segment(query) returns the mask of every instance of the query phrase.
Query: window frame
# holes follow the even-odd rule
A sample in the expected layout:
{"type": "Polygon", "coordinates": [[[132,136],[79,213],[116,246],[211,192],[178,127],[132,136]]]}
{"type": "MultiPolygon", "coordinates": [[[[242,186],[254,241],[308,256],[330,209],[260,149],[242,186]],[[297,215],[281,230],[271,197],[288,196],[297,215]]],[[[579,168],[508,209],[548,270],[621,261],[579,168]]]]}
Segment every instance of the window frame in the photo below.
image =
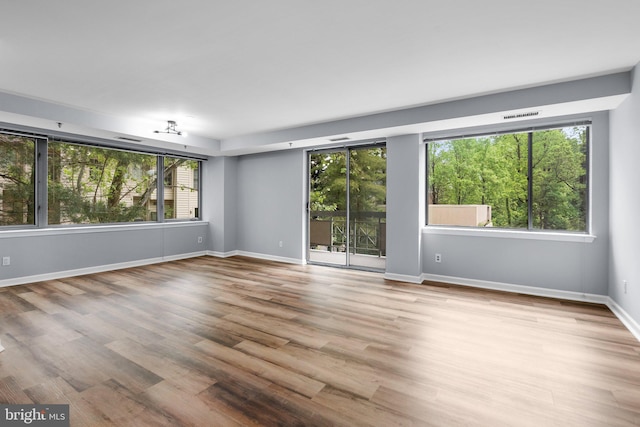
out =
{"type": "Polygon", "coordinates": [[[158,226],[169,223],[202,221],[202,189],[198,187],[198,207],[196,217],[187,219],[164,219],[164,206],[163,187],[164,179],[162,166],[165,156],[182,158],[198,162],[198,184],[202,184],[202,169],[207,156],[189,156],[181,152],[167,151],[161,151],[147,146],[109,141],[93,137],[54,133],[50,134],[45,134],[37,129],[20,130],[21,126],[16,126],[16,129],[0,128],[0,133],[18,136],[33,139],[35,143],[34,164],[35,173],[34,198],[34,224],[14,225],[0,225],[0,234],[12,234],[23,232],[58,229],[74,229],[103,227],[158,226]],[[124,151],[139,154],[152,155],[156,157],[157,198],[163,202],[157,204],[157,220],[122,222],[54,224],[48,224],[48,152],[49,142],[55,142],[94,147],[102,149],[124,151]]]}
{"type": "Polygon", "coordinates": [[[429,234],[468,235],[489,235],[493,237],[507,237],[528,238],[540,240],[554,240],[583,242],[591,242],[596,238],[592,233],[592,208],[591,203],[592,181],[591,160],[592,148],[593,122],[590,118],[578,119],[548,123],[543,123],[526,127],[488,126],[474,132],[464,133],[452,132],[444,133],[440,132],[430,136],[423,134],[423,141],[427,147],[425,151],[425,217],[424,231],[429,234]],[[489,227],[437,224],[429,224],[429,159],[429,153],[428,144],[440,141],[486,137],[520,133],[527,133],[527,228],[489,227]],[[574,127],[576,126],[586,126],[585,167],[585,183],[586,187],[584,199],[585,219],[585,230],[574,230],[542,229],[533,227],[533,194],[532,163],[534,154],[532,149],[534,132],[574,127]]]}

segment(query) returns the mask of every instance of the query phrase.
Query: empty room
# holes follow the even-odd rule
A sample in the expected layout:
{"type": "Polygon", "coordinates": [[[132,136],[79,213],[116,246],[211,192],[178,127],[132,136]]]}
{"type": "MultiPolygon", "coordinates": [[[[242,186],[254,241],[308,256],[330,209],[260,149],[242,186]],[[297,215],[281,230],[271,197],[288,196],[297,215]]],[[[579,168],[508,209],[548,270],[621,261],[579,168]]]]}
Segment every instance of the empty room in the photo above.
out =
{"type": "Polygon", "coordinates": [[[640,426],[640,205],[637,161],[640,157],[640,2],[628,0],[602,2],[424,1],[165,1],[105,2],[29,0],[3,3],[0,47],[0,425],[113,426],[640,426]]]}

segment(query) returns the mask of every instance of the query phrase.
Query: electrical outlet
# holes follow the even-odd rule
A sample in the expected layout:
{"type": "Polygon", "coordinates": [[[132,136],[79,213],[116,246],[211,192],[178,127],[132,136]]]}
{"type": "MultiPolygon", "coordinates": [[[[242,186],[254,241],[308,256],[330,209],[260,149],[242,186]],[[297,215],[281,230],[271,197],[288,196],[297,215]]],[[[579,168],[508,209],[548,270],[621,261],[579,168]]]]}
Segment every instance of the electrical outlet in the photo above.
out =
{"type": "Polygon", "coordinates": [[[627,281],[625,280],[623,280],[624,292],[626,295],[627,293],[627,281]]]}
{"type": "Polygon", "coordinates": [[[198,236],[197,241],[199,244],[203,243],[203,238],[202,236],[198,236]]]}
{"type": "Polygon", "coordinates": [[[2,257],[2,265],[5,266],[9,266],[10,264],[10,257],[6,256],[8,257],[2,257]]]}
{"type": "Polygon", "coordinates": [[[282,248],[283,246],[283,241],[279,241],[279,247],[282,248]]]}
{"type": "Polygon", "coordinates": [[[441,263],[442,259],[442,258],[441,254],[437,253],[435,255],[435,262],[437,263],[441,263]]]}

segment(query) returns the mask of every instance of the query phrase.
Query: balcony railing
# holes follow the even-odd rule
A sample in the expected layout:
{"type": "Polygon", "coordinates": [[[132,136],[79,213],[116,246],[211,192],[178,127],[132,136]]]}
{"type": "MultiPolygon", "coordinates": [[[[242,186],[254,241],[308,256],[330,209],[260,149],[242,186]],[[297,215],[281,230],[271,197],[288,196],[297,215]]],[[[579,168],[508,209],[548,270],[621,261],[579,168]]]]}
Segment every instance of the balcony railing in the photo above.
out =
{"type": "MultiPolygon", "coordinates": [[[[367,255],[386,256],[386,212],[358,212],[351,214],[349,226],[349,245],[350,253],[367,255]]],[[[310,216],[309,235],[311,249],[325,250],[333,252],[345,252],[347,247],[347,217],[345,211],[311,211],[310,216]]]]}

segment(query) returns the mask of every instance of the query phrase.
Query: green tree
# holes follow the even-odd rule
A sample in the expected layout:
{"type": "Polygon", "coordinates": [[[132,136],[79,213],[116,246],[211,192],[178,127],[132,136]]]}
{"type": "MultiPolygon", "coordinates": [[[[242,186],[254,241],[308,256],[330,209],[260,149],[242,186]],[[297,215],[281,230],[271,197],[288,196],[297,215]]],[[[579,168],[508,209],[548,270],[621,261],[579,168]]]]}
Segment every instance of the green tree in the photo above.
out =
{"type": "Polygon", "coordinates": [[[528,177],[527,173],[528,163],[528,135],[524,133],[498,135],[494,139],[496,154],[496,169],[501,185],[500,191],[488,201],[492,208],[493,222],[494,226],[509,228],[526,228],[528,223],[528,177]]]}
{"type": "Polygon", "coordinates": [[[88,146],[54,142],[49,144],[49,179],[48,186],[49,223],[98,223],[127,222],[145,219],[147,209],[140,196],[134,199],[134,195],[144,194],[151,184],[155,182],[155,174],[145,173],[155,169],[156,156],[88,146]]]}
{"type": "Polygon", "coordinates": [[[580,126],[572,128],[554,129],[529,133],[516,133],[485,137],[437,141],[428,144],[428,173],[429,203],[460,205],[479,204],[492,206],[492,225],[510,228],[528,228],[528,181],[532,179],[532,219],[534,228],[565,230],[584,230],[586,225],[586,173],[587,127],[580,126]],[[529,134],[533,138],[531,144],[532,175],[528,177],[529,145],[529,134]]]}
{"type": "Polygon", "coordinates": [[[346,211],[346,157],[345,152],[341,152],[322,153],[312,154],[310,157],[310,211],[346,211]]]}
{"type": "Polygon", "coordinates": [[[535,133],[533,141],[533,224],[535,228],[555,230],[585,230],[586,204],[585,194],[586,184],[586,170],[584,166],[586,159],[586,130],[582,128],[574,128],[570,130],[561,130],[557,129],[535,133]]]}
{"type": "Polygon", "coordinates": [[[18,225],[35,224],[35,208],[34,204],[35,184],[35,141],[30,138],[6,134],[0,134],[0,225],[18,225]]]}
{"type": "MultiPolygon", "coordinates": [[[[359,211],[379,212],[385,210],[386,200],[386,150],[383,146],[374,148],[356,149],[350,151],[350,195],[351,209],[359,211]]],[[[346,211],[347,195],[347,160],[345,150],[336,152],[318,153],[310,155],[310,211],[346,211]]]]}
{"type": "Polygon", "coordinates": [[[386,210],[386,148],[382,147],[355,149],[350,151],[350,176],[349,189],[350,207],[352,212],[382,212],[386,210]]]}

